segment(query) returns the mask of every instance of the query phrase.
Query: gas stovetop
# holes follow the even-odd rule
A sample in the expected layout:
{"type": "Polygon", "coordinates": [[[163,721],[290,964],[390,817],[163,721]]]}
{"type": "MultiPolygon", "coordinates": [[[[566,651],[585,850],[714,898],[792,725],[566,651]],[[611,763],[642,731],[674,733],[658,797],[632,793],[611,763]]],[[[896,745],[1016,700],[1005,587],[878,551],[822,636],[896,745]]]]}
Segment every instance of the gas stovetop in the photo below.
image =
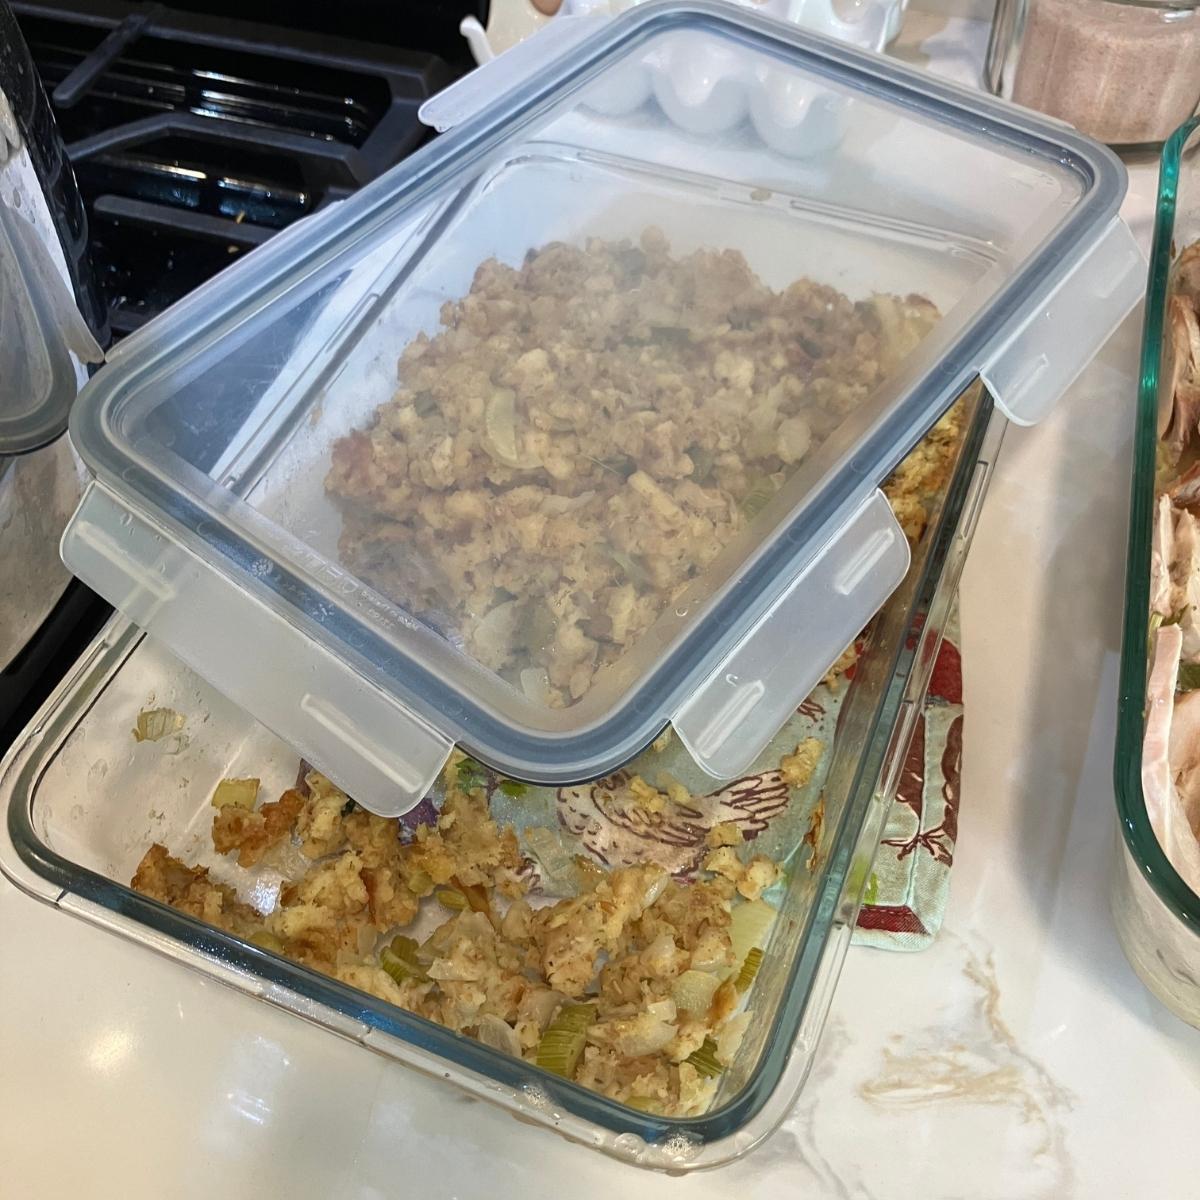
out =
{"type": "MultiPolygon", "coordinates": [[[[257,23],[159,5],[133,5],[115,0],[70,4],[20,0],[12,5],[47,91],[88,211],[92,264],[110,306],[113,334],[118,337],[136,328],[282,228],[349,193],[396,164],[430,135],[417,119],[419,104],[463,71],[462,50],[453,64],[419,46],[402,44],[408,4],[392,6],[392,44],[355,40],[291,26],[294,19],[314,20],[306,6],[241,3],[227,7],[261,16],[274,9],[275,24],[257,23]]],[[[339,16],[342,30],[374,29],[376,6],[349,4],[322,8],[339,16]]],[[[413,33],[446,45],[446,32],[418,23],[413,33]]],[[[444,4],[443,19],[457,10],[444,4]]]]}
{"type": "MultiPolygon", "coordinates": [[[[107,0],[9,0],[50,100],[53,122],[35,89],[22,89],[38,116],[26,115],[32,127],[57,125],[87,210],[86,236],[76,206],[67,215],[72,254],[88,261],[102,294],[92,326],[100,336],[105,309],[114,340],[131,332],[275,233],[370,181],[403,159],[431,135],[416,118],[420,103],[473,65],[457,25],[467,13],[486,20],[486,0],[323,0],[184,0],[171,6],[107,0]]],[[[0,667],[0,752],[7,746],[86,647],[109,611],[81,583],[58,583],[35,603],[45,616],[33,637],[0,667]]],[[[22,555],[0,525],[0,554],[9,566],[22,555]]],[[[61,534],[61,517],[34,522],[53,546],[61,534]]],[[[47,459],[56,446],[35,453],[47,459]]]]}

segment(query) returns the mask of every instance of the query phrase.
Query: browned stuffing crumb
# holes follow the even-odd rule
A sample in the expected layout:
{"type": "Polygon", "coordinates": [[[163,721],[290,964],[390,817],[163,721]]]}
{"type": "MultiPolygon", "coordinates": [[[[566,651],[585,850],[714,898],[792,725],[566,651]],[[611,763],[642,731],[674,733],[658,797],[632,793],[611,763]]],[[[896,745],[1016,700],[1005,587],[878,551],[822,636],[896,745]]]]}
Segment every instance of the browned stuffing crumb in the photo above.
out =
{"type": "Polygon", "coordinates": [[[799,744],[793,753],[782,758],[779,765],[780,774],[789,787],[799,790],[807,786],[818,766],[823,753],[823,745],[817,738],[809,737],[799,744]]]}
{"type": "MultiPolygon", "coordinates": [[[[882,488],[910,545],[916,547],[924,535],[936,501],[943,494],[955,465],[958,448],[964,436],[968,397],[963,395],[940,419],[883,484],[882,488]]],[[[836,693],[842,681],[854,668],[861,652],[860,641],[848,646],[821,681],[821,685],[836,693]]]]}
{"type": "Polygon", "coordinates": [[[757,856],[744,863],[730,847],[726,846],[711,851],[704,860],[703,869],[718,875],[730,881],[745,899],[756,900],[782,876],[777,865],[765,857],[757,856]]]}
{"type": "Polygon", "coordinates": [[[633,775],[628,782],[628,789],[646,812],[660,814],[666,811],[669,797],[651,785],[639,775],[633,775]]]}
{"type": "Polygon", "coordinates": [[[859,654],[858,642],[851,644],[839,657],[820,682],[835,693],[838,689],[841,680],[856,664],[859,654]]]}
{"type": "Polygon", "coordinates": [[[718,824],[708,831],[705,840],[707,848],[714,849],[725,846],[732,846],[740,844],[743,840],[743,836],[740,826],[735,822],[730,821],[718,824]]]}
{"type": "Polygon", "coordinates": [[[221,854],[237,849],[239,866],[249,868],[256,865],[271,847],[287,838],[305,802],[303,796],[294,789],[289,789],[275,802],[263,805],[261,809],[254,811],[232,804],[217,808],[213,818],[212,837],[214,848],[221,854]]]}
{"type": "Polygon", "coordinates": [[[782,873],[778,865],[764,856],[754,856],[747,865],[736,885],[739,894],[747,900],[757,900],[767,890],[781,879],[782,873]]]}
{"type": "Polygon", "coordinates": [[[820,845],[825,813],[825,797],[823,792],[811,814],[808,828],[802,840],[802,844],[810,847],[811,852],[808,865],[810,871],[815,871],[821,864],[820,845]]]}
{"type": "Polygon", "coordinates": [[[882,487],[909,542],[915,545],[922,538],[929,516],[929,499],[940,495],[946,487],[955,462],[955,452],[964,432],[965,404],[961,401],[951,407],[933,427],[926,436],[901,463],[882,487]]]}
{"type": "Polygon", "coordinates": [[[131,882],[132,887],[143,894],[242,937],[249,937],[262,928],[261,916],[250,906],[238,901],[233,889],[210,879],[208,869],[201,867],[190,867],[169,855],[163,846],[155,843],[144,855],[131,882]]]}

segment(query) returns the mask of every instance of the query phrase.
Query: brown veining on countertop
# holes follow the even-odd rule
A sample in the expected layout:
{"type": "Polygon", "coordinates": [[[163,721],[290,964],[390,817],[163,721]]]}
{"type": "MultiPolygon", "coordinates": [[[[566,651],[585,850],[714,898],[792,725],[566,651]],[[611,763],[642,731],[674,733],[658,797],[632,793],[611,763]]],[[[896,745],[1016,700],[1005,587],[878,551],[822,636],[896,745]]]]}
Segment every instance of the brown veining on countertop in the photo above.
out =
{"type": "Polygon", "coordinates": [[[966,945],[962,973],[969,987],[968,1007],[945,1013],[939,1024],[892,1037],[890,1046],[883,1048],[883,1067],[859,1086],[859,1095],[866,1103],[883,1108],[910,1108],[945,1104],[995,1106],[1016,1110],[1024,1123],[1037,1133],[1032,1155],[1055,1165],[1055,1195],[1068,1192],[1073,1172],[1066,1150],[1062,1118],[1075,1105],[1072,1093],[1058,1082],[1043,1064],[1021,1047],[1003,1017],[1001,993],[992,952],[981,955],[966,945]]]}

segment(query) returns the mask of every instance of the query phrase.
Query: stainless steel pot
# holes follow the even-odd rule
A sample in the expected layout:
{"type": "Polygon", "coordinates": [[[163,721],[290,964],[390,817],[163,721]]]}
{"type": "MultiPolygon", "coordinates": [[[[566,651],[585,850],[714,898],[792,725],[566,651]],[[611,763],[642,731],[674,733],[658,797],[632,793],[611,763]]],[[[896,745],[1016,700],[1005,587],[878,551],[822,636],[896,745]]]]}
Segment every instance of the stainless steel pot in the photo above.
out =
{"type": "Polygon", "coordinates": [[[87,365],[103,358],[96,336],[107,337],[87,259],[86,219],[47,101],[11,14],[0,0],[0,675],[11,665],[62,598],[71,578],[58,556],[58,542],[81,491],[81,470],[65,435],[67,417],[77,389],[87,379],[87,365]]]}

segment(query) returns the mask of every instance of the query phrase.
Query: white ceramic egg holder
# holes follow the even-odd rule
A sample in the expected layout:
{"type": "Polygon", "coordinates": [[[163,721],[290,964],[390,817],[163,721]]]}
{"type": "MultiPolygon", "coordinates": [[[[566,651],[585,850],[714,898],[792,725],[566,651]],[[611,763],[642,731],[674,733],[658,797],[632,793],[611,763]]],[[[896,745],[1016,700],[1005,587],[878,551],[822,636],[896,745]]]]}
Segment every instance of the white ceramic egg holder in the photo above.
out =
{"type": "MultiPolygon", "coordinates": [[[[581,107],[613,119],[633,114],[653,99],[672,124],[689,133],[710,138],[748,122],[763,144],[782,156],[806,158],[826,153],[841,140],[846,106],[852,102],[791,72],[748,60],[703,34],[682,34],[615,71],[581,97],[581,107]]],[[[499,56],[493,55],[485,34],[473,17],[462,25],[482,66],[426,103],[420,119],[443,132],[483,105],[485,97],[530,74],[616,12],[642,0],[566,0],[561,12],[499,56]]],[[[907,0],[771,0],[752,4],[745,5],[765,14],[871,50],[880,50],[899,25],[907,0]]]]}
{"type": "MultiPolygon", "coordinates": [[[[909,0],[730,0],[735,3],[867,49],[880,51],[898,36],[909,0]]],[[[545,12],[546,4],[535,5],[531,0],[492,0],[486,30],[475,17],[465,18],[459,26],[477,63],[482,65],[534,33],[552,18],[545,12]]],[[[611,16],[644,0],[563,0],[558,16],[577,16],[596,13],[611,16]]]]}

